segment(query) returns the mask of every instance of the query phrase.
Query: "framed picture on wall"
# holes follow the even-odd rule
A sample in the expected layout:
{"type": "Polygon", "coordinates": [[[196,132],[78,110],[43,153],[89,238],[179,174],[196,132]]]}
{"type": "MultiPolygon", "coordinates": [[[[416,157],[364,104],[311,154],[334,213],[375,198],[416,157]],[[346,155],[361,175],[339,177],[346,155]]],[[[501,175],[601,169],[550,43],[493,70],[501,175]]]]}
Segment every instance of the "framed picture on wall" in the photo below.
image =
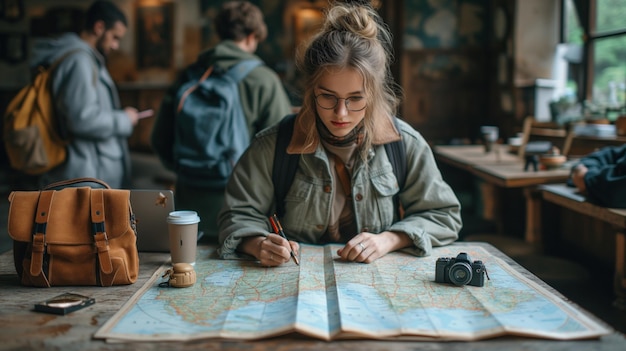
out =
{"type": "Polygon", "coordinates": [[[171,69],[173,60],[173,35],[174,3],[163,3],[165,4],[144,6],[140,5],[136,8],[136,22],[137,26],[136,45],[136,49],[137,65],[138,69],[156,68],[171,69]]]}

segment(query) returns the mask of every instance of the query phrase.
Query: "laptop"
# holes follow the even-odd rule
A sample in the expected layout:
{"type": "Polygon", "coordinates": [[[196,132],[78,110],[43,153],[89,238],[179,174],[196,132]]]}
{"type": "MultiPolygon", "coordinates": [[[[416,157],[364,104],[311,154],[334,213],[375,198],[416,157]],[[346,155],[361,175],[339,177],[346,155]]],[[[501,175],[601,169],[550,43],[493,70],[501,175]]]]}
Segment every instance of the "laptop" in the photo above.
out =
{"type": "Polygon", "coordinates": [[[137,245],[138,251],[147,252],[169,252],[169,234],[166,220],[170,212],[175,211],[174,200],[174,195],[172,190],[148,190],[130,189],[130,196],[131,205],[136,219],[137,241],[137,245]]]}

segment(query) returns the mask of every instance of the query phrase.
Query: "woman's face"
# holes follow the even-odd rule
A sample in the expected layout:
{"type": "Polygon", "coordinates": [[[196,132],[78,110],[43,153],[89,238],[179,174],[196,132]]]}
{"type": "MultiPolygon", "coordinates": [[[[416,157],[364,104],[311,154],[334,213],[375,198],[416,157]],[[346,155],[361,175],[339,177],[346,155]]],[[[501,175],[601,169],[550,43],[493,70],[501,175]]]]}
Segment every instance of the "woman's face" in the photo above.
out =
{"type": "Polygon", "coordinates": [[[316,98],[316,110],[321,120],[329,131],[336,137],[341,137],[345,136],[362,121],[365,115],[365,110],[366,99],[364,89],[363,78],[359,72],[352,68],[345,68],[343,69],[331,69],[322,75],[314,91],[316,98]]]}

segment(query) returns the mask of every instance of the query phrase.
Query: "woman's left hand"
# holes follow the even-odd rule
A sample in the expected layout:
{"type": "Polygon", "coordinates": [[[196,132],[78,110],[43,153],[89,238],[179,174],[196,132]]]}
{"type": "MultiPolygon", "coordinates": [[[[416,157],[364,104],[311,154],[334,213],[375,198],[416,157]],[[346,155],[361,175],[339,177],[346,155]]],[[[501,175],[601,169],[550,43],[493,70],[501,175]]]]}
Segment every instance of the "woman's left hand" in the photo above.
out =
{"type": "Polygon", "coordinates": [[[375,234],[366,232],[362,232],[347,242],[345,246],[337,251],[337,254],[343,259],[347,261],[366,263],[370,263],[390,252],[412,245],[411,239],[404,233],[386,231],[379,234],[375,234]]]}

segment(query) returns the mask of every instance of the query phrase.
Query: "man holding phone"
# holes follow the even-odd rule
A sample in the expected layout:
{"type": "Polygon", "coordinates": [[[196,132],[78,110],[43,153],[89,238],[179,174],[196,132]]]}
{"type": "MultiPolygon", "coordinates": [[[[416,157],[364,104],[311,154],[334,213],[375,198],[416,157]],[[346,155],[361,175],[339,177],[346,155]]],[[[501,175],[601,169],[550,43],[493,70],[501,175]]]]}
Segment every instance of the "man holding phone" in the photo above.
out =
{"type": "Polygon", "coordinates": [[[82,177],[93,177],[104,181],[114,188],[129,188],[131,184],[130,155],[127,140],[141,116],[135,107],[121,107],[120,100],[115,84],[106,67],[106,58],[111,51],[119,48],[120,41],[127,31],[127,19],[123,12],[110,1],[96,1],[86,10],[84,26],[80,33],[69,32],[53,38],[42,39],[34,44],[32,66],[47,65],[63,57],[63,59],[53,72],[51,80],[55,109],[58,117],[62,135],[68,140],[66,161],[62,164],[39,178],[40,186],[63,180],[82,177]]]}

